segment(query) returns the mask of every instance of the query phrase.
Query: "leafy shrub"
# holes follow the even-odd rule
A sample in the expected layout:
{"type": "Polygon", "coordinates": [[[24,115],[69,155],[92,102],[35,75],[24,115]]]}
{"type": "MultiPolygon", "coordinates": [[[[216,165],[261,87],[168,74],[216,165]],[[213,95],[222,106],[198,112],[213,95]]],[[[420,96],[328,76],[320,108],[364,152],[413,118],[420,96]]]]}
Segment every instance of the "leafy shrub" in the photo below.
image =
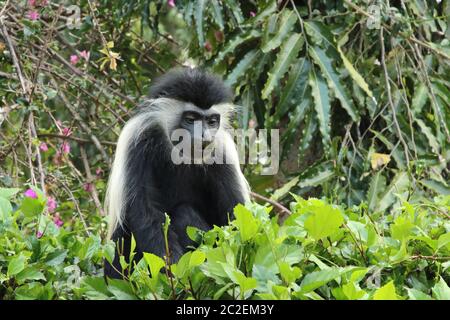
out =
{"type": "MultiPolygon", "coordinates": [[[[235,209],[235,219],[228,225],[205,232],[188,227],[188,235],[200,245],[184,255],[176,264],[150,253],[144,253],[143,259],[133,262],[133,270],[126,280],[105,280],[101,270],[103,257],[112,260],[114,248],[111,243],[102,244],[99,235],[86,235],[81,224],[68,224],[58,227],[50,215],[42,214],[46,202],[36,189],[37,198],[14,196],[18,189],[0,189],[0,297],[4,299],[67,299],[72,298],[95,299],[404,299],[450,299],[449,279],[450,251],[449,196],[440,196],[431,201],[413,203],[405,202],[388,212],[370,212],[365,204],[349,208],[333,205],[315,198],[305,200],[297,196],[291,206],[292,214],[283,220],[271,213],[271,209],[253,203],[245,207],[239,204],[235,209]],[[36,230],[45,230],[37,235],[36,230]]],[[[122,268],[130,270],[131,265],[121,258],[122,268]]],[[[163,228],[170,228],[168,218],[163,228]]]]}

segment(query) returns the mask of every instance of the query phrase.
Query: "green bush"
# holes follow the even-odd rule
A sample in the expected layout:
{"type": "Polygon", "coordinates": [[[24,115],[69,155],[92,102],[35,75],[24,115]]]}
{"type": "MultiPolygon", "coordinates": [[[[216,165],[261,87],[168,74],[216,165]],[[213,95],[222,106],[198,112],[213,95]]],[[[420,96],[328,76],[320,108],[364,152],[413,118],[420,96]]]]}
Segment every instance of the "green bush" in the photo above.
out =
{"type": "MultiPolygon", "coordinates": [[[[39,190],[35,190],[37,197],[15,196],[19,189],[0,189],[0,299],[253,299],[450,299],[450,290],[447,284],[450,279],[450,225],[448,219],[450,204],[450,196],[440,196],[431,201],[412,203],[405,201],[388,212],[370,212],[365,204],[349,208],[333,205],[315,198],[305,200],[294,195],[295,202],[291,203],[292,215],[282,219],[268,208],[254,203],[235,207],[235,219],[226,226],[205,232],[192,228],[186,230],[191,239],[198,242],[198,247],[187,253],[174,265],[169,260],[146,252],[140,261],[133,261],[134,253],[129,257],[130,265],[121,257],[122,270],[132,270],[126,280],[105,280],[101,271],[103,258],[111,261],[114,251],[113,243],[102,244],[100,236],[86,234],[81,224],[65,224],[59,227],[51,216],[43,213],[46,202],[39,190]]],[[[163,231],[170,227],[170,220],[166,219],[163,231]]]]}

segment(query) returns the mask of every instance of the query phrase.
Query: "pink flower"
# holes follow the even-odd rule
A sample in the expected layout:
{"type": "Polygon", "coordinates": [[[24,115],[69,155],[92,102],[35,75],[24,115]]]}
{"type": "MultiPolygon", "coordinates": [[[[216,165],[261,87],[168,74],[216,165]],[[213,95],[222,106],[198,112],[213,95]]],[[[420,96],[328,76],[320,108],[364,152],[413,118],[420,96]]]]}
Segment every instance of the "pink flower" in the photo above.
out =
{"type": "Polygon", "coordinates": [[[92,183],[86,183],[83,185],[83,189],[87,192],[91,193],[93,191],[93,187],[92,183]]]}
{"type": "Polygon", "coordinates": [[[24,194],[25,196],[30,198],[37,199],[38,197],[35,191],[31,189],[28,189],[24,194]]]}
{"type": "Polygon", "coordinates": [[[252,11],[250,11],[250,15],[251,17],[255,17],[256,15],[256,13],[252,11]]]}
{"type": "Polygon", "coordinates": [[[48,147],[46,143],[44,142],[42,142],[39,147],[40,150],[44,152],[48,151],[48,147]]]}
{"type": "Polygon", "coordinates": [[[64,128],[63,127],[62,134],[65,136],[69,136],[73,133],[72,132],[71,128],[66,128],[68,127],[64,128]]]}
{"type": "Polygon", "coordinates": [[[167,2],[169,6],[169,7],[174,8],[175,6],[175,0],[168,0],[168,2],[167,2]]]}
{"type": "Polygon", "coordinates": [[[91,53],[85,50],[84,50],[80,52],[80,56],[86,60],[86,61],[89,60],[90,54],[91,53]]]}
{"type": "Polygon", "coordinates": [[[28,18],[33,21],[35,21],[39,19],[40,17],[39,13],[36,11],[30,11],[28,14],[28,18]]]}
{"type": "Polygon", "coordinates": [[[37,231],[36,236],[39,240],[43,235],[43,232],[39,231],[37,231]]]}
{"type": "Polygon", "coordinates": [[[44,6],[48,5],[48,0],[41,0],[40,2],[40,6],[44,6]]]}
{"type": "Polygon", "coordinates": [[[66,141],[64,141],[61,146],[62,151],[67,154],[71,153],[70,152],[70,144],[66,141]]]}
{"type": "Polygon", "coordinates": [[[36,4],[36,0],[28,0],[28,5],[34,7],[36,4]]]}
{"type": "Polygon", "coordinates": [[[103,170],[99,167],[96,169],[96,173],[97,177],[99,177],[103,174],[103,170]]]}
{"type": "Polygon", "coordinates": [[[50,213],[54,212],[57,206],[57,204],[56,200],[52,197],[49,196],[47,199],[47,204],[48,210],[50,213]]]}
{"type": "Polygon", "coordinates": [[[64,224],[63,220],[60,217],[58,213],[53,217],[53,221],[55,225],[59,228],[64,224]]]}
{"type": "Polygon", "coordinates": [[[71,55],[70,58],[70,62],[71,64],[76,65],[78,63],[79,59],[80,58],[76,55],[71,55]]]}

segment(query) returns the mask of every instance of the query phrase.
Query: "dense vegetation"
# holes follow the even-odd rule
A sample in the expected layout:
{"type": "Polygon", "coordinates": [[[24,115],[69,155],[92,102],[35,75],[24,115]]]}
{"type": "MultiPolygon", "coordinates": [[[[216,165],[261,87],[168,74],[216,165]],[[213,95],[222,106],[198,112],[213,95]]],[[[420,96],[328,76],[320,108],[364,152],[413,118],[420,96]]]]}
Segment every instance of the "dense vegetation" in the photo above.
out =
{"type": "Polygon", "coordinates": [[[106,0],[56,1],[38,0],[0,1],[0,299],[140,298],[145,299],[193,298],[238,299],[450,299],[450,212],[450,188],[449,184],[450,140],[450,50],[448,21],[450,1],[407,1],[276,1],[198,0],[194,1],[106,0]],[[281,130],[282,166],[277,176],[260,176],[261,165],[246,165],[243,169],[257,197],[270,202],[236,207],[236,219],[227,226],[202,233],[190,228],[189,234],[200,246],[183,257],[177,265],[149,253],[139,262],[127,281],[104,282],[102,275],[102,258],[110,259],[115,246],[105,240],[106,219],[102,204],[113,151],[120,129],[144,97],[153,78],[172,67],[182,65],[201,65],[219,74],[234,88],[239,112],[234,125],[240,128],[277,128],[281,130]]]}

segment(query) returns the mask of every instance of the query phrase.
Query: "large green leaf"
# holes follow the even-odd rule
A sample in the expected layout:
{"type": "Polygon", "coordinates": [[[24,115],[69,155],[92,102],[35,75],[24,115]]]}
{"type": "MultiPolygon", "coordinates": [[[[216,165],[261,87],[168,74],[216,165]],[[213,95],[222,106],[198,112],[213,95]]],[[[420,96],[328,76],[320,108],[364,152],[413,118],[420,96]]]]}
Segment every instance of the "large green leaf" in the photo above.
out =
{"type": "Polygon", "coordinates": [[[358,121],[359,117],[358,112],[351,98],[346,89],[342,84],[338,74],[336,70],[332,67],[332,61],[327,55],[325,51],[320,48],[316,46],[309,46],[309,52],[316,64],[320,66],[322,73],[326,78],[328,82],[330,88],[332,88],[336,96],[339,100],[343,108],[344,108],[354,121],[358,121]]]}
{"type": "MultiPolygon", "coordinates": [[[[280,46],[283,40],[288,36],[290,32],[293,28],[298,19],[294,11],[290,10],[283,10],[280,18],[279,16],[279,21],[277,31],[274,36],[262,45],[261,49],[265,54],[272,50],[280,46]]],[[[289,42],[289,40],[286,41],[289,42]]]]}
{"type": "Polygon", "coordinates": [[[309,75],[309,84],[311,88],[313,97],[316,114],[319,124],[319,129],[321,133],[324,146],[328,146],[330,143],[330,105],[328,89],[327,85],[321,74],[317,72],[316,68],[311,68],[309,75]]]}
{"type": "Polygon", "coordinates": [[[195,20],[196,30],[199,43],[201,49],[204,45],[204,29],[203,31],[204,16],[206,1],[207,0],[196,0],[194,16],[195,20]]]}
{"type": "Polygon", "coordinates": [[[257,60],[260,55],[260,53],[257,49],[253,49],[244,56],[235,67],[231,73],[230,73],[225,81],[227,85],[232,86],[237,83],[238,80],[246,74],[247,70],[248,70],[253,67],[254,64],[257,60]]]}
{"type": "Polygon", "coordinates": [[[281,78],[287,71],[290,65],[297,57],[297,55],[301,48],[303,44],[303,39],[301,34],[295,33],[290,36],[288,40],[282,47],[277,57],[276,61],[274,65],[268,74],[268,79],[262,92],[261,95],[263,99],[267,99],[270,95],[274,88],[279,82],[281,78]]]}

